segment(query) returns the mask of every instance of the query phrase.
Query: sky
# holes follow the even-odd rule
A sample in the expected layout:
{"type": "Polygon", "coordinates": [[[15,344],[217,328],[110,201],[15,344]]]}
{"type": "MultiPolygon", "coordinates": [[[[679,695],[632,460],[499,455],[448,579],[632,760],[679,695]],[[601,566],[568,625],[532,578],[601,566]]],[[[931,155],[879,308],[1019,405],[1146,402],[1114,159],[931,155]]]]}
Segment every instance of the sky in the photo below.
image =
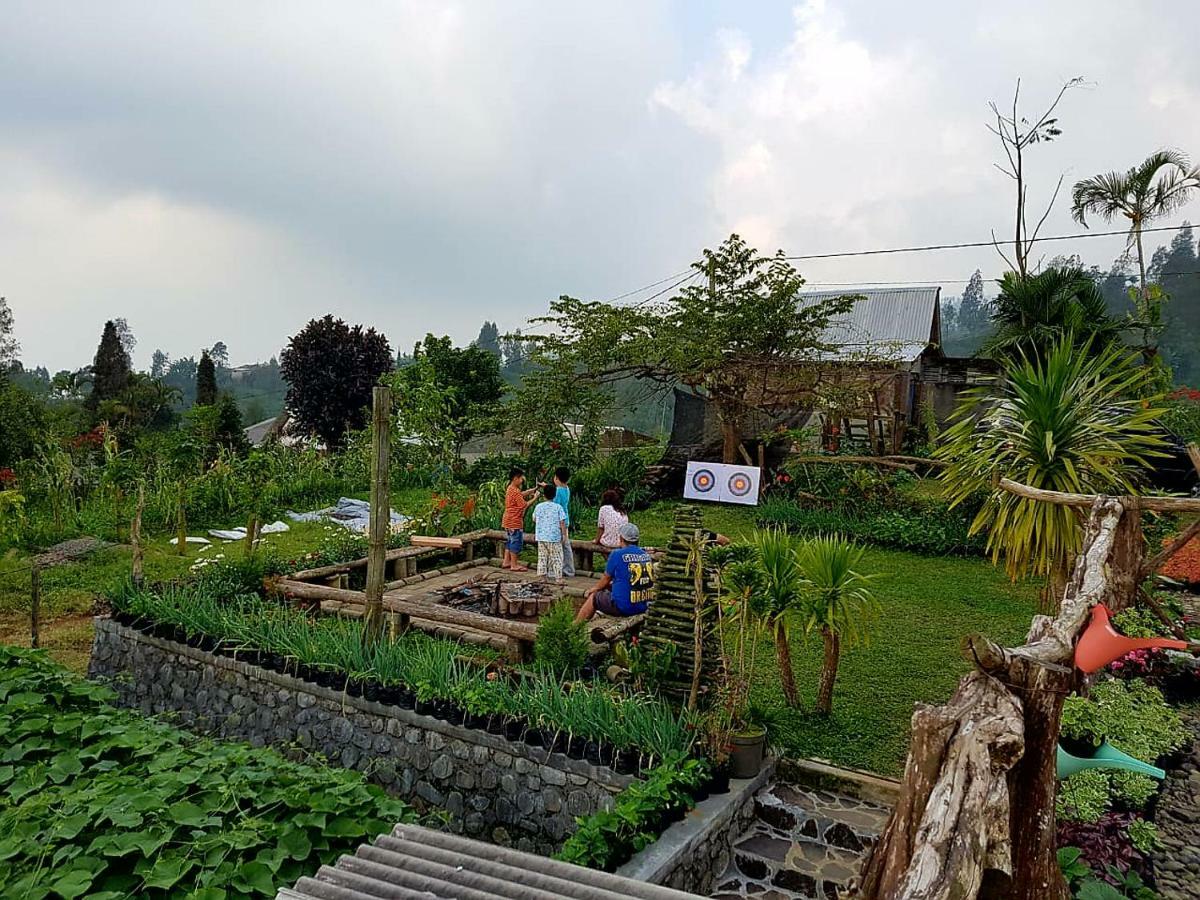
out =
{"type": "MultiPolygon", "coordinates": [[[[1077,178],[1131,166],[1164,145],[1200,155],[1200,66],[1186,2],[877,3],[866,0],[749,3],[712,0],[394,2],[72,2],[8,0],[0,26],[0,288],[13,311],[26,365],[73,369],[91,361],[105,319],[124,316],[138,338],[134,363],[145,368],[155,347],[177,358],[224,340],[234,364],[267,359],[310,319],[328,313],[382,330],[395,348],[408,348],[430,330],[468,343],[485,318],[518,329],[561,294],[603,301],[679,272],[734,230],[764,252],[804,254],[978,240],[1012,231],[1012,183],[993,167],[1002,150],[987,129],[989,99],[1008,104],[1020,76],[1025,110],[1036,114],[1069,77],[1087,79],[1060,104],[1061,138],[1030,150],[1030,205],[1045,204],[1060,174],[1066,183],[1042,234],[1075,234],[1066,193],[1077,178]]],[[[956,294],[975,268],[995,279],[1005,266],[993,248],[796,263],[811,285],[884,280],[938,282],[956,294]]],[[[1124,247],[1119,237],[1042,246],[1106,266],[1124,247]]],[[[1169,221],[1200,220],[1198,200],[1169,221]]]]}

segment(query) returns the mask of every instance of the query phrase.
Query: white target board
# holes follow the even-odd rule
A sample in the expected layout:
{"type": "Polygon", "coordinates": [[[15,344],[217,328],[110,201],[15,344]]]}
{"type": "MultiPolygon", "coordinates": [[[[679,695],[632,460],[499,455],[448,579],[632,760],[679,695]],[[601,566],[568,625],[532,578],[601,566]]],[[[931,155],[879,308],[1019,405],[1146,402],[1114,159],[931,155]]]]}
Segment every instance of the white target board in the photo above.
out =
{"type": "Polygon", "coordinates": [[[687,465],[683,496],[687,499],[754,505],[758,504],[761,471],[758,467],[704,462],[690,461],[687,465]]]}

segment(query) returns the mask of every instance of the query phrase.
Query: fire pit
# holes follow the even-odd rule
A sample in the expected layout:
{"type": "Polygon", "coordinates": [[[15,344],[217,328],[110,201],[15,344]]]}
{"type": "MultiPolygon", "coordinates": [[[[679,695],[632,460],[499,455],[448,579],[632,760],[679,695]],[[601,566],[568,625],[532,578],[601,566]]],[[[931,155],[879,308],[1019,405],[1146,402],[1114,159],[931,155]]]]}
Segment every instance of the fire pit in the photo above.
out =
{"type": "Polygon", "coordinates": [[[495,615],[513,618],[518,617],[532,618],[539,617],[548,611],[551,605],[560,598],[557,593],[549,584],[535,582],[503,582],[497,584],[491,598],[490,612],[495,615]]]}

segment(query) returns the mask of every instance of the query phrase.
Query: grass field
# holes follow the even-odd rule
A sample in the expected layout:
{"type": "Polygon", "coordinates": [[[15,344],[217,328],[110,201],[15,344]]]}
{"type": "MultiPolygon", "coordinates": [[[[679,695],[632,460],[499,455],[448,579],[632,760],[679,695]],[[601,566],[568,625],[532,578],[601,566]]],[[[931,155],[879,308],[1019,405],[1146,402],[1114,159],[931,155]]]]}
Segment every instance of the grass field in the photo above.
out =
{"type": "MultiPolygon", "coordinates": [[[[929,557],[873,548],[867,552],[867,569],[883,575],[874,585],[884,611],[868,645],[844,650],[831,717],[812,714],[821,655],[819,639],[798,636],[793,644],[793,659],[803,707],[794,711],[785,706],[772,646],[761,647],[753,700],[777,712],[772,738],[787,755],[819,757],[843,765],[895,776],[901,771],[914,702],[944,702],[968,666],[959,654],[959,641],[967,634],[980,631],[1001,642],[1017,642],[1027,630],[1037,597],[1035,585],[1009,583],[1002,573],[982,559],[929,557]]],[[[111,548],[82,561],[43,572],[43,643],[55,658],[77,671],[86,669],[91,637],[91,613],[96,600],[129,576],[129,548],[111,548]]],[[[26,560],[13,557],[0,561],[0,642],[29,645],[29,574],[26,560]]],[[[217,545],[203,554],[191,545],[182,557],[161,537],[148,542],[145,566],[148,579],[182,578],[199,555],[241,554],[240,544],[217,545]]],[[[753,508],[708,505],[703,509],[706,526],[736,538],[754,530],[753,508]]],[[[324,534],[321,524],[292,524],[291,531],[266,538],[285,559],[300,555],[318,546],[324,534]]],[[[646,545],[663,545],[670,535],[674,503],[661,502],[634,514],[646,545]]],[[[394,499],[396,509],[421,509],[422,497],[409,492],[394,499]]],[[[590,521],[575,529],[579,537],[592,537],[590,521]]]]}

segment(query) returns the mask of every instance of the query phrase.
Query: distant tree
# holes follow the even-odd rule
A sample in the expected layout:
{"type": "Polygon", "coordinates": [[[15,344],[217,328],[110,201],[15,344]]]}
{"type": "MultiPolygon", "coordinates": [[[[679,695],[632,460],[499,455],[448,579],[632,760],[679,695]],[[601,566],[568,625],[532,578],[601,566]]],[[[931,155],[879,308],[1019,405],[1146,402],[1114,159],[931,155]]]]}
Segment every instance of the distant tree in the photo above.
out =
{"type": "Polygon", "coordinates": [[[150,374],[152,378],[161,379],[166,376],[170,362],[169,356],[165,352],[160,349],[156,349],[152,355],[150,374]]]}
{"type": "Polygon", "coordinates": [[[120,317],[112,320],[114,325],[121,345],[130,361],[132,362],[132,356],[137,344],[137,340],[125,318],[120,317]]]}
{"type": "Polygon", "coordinates": [[[303,330],[291,338],[281,357],[281,373],[289,385],[285,403],[301,428],[319,437],[328,447],[341,447],[347,430],[361,428],[366,424],[372,389],[381,375],[393,367],[393,355],[387,339],[372,328],[364,330],[360,324],[350,328],[344,321],[328,315],[321,319],[310,321],[303,330]]]}
{"type": "Polygon", "coordinates": [[[1183,227],[1173,235],[1168,245],[1159,247],[1154,253],[1148,271],[1151,281],[1158,284],[1171,301],[1163,309],[1163,329],[1160,344],[1162,353],[1170,365],[1179,383],[1189,385],[1200,385],[1200,277],[1195,274],[1200,268],[1200,258],[1197,254],[1192,227],[1186,221],[1183,227]]]}
{"type": "Polygon", "coordinates": [[[1031,359],[1039,358],[1064,339],[1072,341],[1083,352],[1100,353],[1119,340],[1121,324],[1107,315],[1104,297],[1094,281],[1081,267],[1052,268],[1024,277],[1015,272],[1005,273],[1000,282],[1000,292],[994,304],[992,320],[996,327],[995,334],[985,343],[985,350],[994,355],[1011,355],[1019,353],[1031,359]]]}
{"type": "Polygon", "coordinates": [[[196,393],[195,404],[201,406],[213,406],[217,400],[217,386],[214,362],[208,351],[204,349],[197,367],[196,376],[196,393]]]}
{"type": "Polygon", "coordinates": [[[10,468],[19,461],[33,455],[36,446],[43,437],[45,430],[45,405],[31,394],[13,383],[7,382],[0,375],[0,468],[10,468]]]}
{"type": "Polygon", "coordinates": [[[243,419],[237,403],[229,393],[222,393],[216,405],[217,414],[216,429],[216,440],[220,446],[238,453],[244,453],[250,448],[245,435],[243,419]]]}
{"type": "Polygon", "coordinates": [[[958,309],[958,324],[961,329],[969,331],[976,331],[987,324],[989,316],[988,304],[984,294],[984,286],[981,271],[976,269],[964,290],[958,309]]]}
{"type": "Polygon", "coordinates": [[[1152,290],[1147,278],[1147,270],[1142,238],[1143,229],[1155,221],[1186,204],[1193,193],[1200,190],[1200,167],[1192,167],[1186,155],[1174,150],[1159,150],[1125,173],[1110,172],[1076,182],[1072,192],[1072,214],[1078,222],[1087,227],[1086,217],[1090,212],[1109,222],[1119,218],[1127,219],[1130,227],[1128,245],[1136,250],[1139,278],[1135,307],[1143,339],[1141,350],[1146,361],[1153,362],[1157,356],[1157,335],[1162,327],[1162,290],[1152,290]]]}
{"type": "MultiPolygon", "coordinates": [[[[475,345],[456,349],[449,337],[427,334],[424,340],[414,347],[413,356],[416,363],[427,362],[437,385],[445,392],[448,405],[447,414],[451,427],[457,435],[455,446],[456,452],[478,429],[483,419],[494,411],[505,391],[505,383],[500,373],[499,355],[475,345]]],[[[425,377],[410,365],[398,373],[397,384],[401,384],[406,377],[419,378],[425,377]]]]}
{"type": "Polygon", "coordinates": [[[229,368],[229,355],[227,345],[222,341],[218,341],[208,350],[208,354],[211,358],[216,366],[220,368],[229,368]]]}
{"type": "Polygon", "coordinates": [[[527,349],[523,340],[521,330],[517,329],[513,333],[502,336],[500,340],[502,363],[502,374],[509,383],[518,383],[531,367],[527,349]]]}
{"type": "Polygon", "coordinates": [[[941,300],[940,305],[940,319],[943,336],[943,340],[957,329],[957,309],[952,298],[946,297],[941,300]]]}
{"type": "Polygon", "coordinates": [[[496,324],[490,321],[485,321],[481,327],[479,334],[474,344],[474,346],[492,353],[499,357],[501,353],[500,333],[496,324]]]}
{"type": "Polygon", "coordinates": [[[87,402],[89,408],[95,410],[105,401],[117,399],[129,385],[131,370],[130,358],[121,341],[119,330],[114,320],[109,320],[105,324],[92,367],[92,389],[87,402]]]}
{"type": "Polygon", "coordinates": [[[165,383],[179,391],[182,406],[186,408],[194,405],[198,364],[194,357],[185,357],[173,361],[168,365],[167,372],[163,379],[165,383]]]}
{"type": "Polygon", "coordinates": [[[11,364],[15,362],[21,346],[14,337],[14,321],[12,313],[4,297],[0,297],[0,378],[7,371],[11,364]]]}

